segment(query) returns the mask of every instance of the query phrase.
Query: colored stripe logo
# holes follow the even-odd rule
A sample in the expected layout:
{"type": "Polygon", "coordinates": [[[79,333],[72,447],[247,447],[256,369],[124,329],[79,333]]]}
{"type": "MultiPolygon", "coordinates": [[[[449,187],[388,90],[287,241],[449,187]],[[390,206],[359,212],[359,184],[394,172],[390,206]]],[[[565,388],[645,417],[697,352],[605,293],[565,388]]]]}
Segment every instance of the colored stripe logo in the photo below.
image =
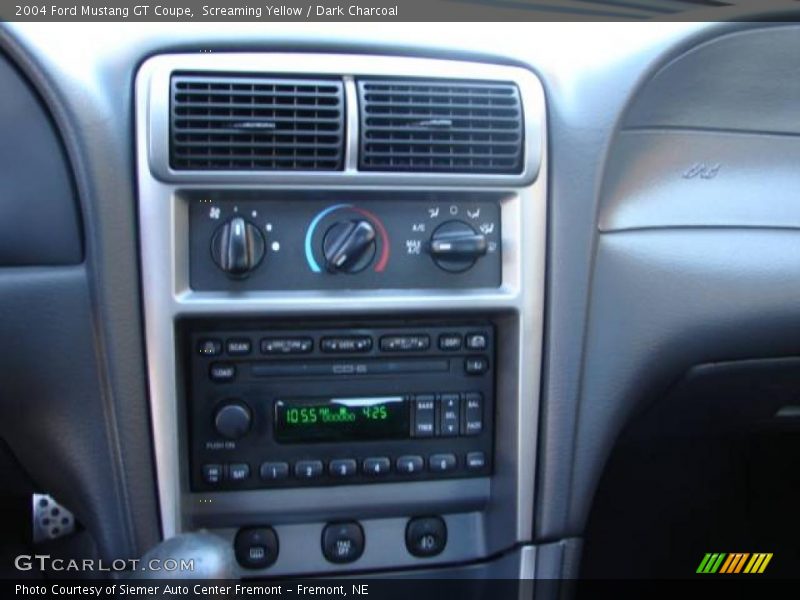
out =
{"type": "Polygon", "coordinates": [[[699,574],[760,574],[764,572],[767,566],[773,557],[773,553],[706,553],[696,571],[699,574]]]}

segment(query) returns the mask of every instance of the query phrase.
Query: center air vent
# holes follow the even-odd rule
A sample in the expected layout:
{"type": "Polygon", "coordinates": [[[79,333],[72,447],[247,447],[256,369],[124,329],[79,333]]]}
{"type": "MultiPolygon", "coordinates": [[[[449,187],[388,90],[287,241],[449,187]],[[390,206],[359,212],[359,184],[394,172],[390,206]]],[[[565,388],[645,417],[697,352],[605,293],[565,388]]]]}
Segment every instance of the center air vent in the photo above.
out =
{"type": "Polygon", "coordinates": [[[194,75],[177,75],[171,79],[171,129],[170,162],[173,169],[212,170],[338,170],[343,168],[344,142],[344,105],[343,84],[340,80],[194,75]]]}
{"type": "Polygon", "coordinates": [[[369,80],[357,81],[361,111],[360,170],[481,173],[518,173],[522,171],[523,121],[519,90],[514,84],[439,80],[369,80]]]}

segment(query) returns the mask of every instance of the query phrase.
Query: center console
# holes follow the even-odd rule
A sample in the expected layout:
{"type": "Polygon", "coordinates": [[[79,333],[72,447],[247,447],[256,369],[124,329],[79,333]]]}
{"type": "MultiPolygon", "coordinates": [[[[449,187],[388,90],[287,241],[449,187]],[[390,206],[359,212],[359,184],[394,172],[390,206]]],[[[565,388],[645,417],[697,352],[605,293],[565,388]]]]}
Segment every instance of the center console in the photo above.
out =
{"type": "Polygon", "coordinates": [[[136,81],[138,181],[145,324],[153,430],[163,537],[204,527],[231,542],[243,577],[391,570],[485,561],[498,554],[512,555],[518,577],[533,577],[532,521],[544,296],[546,197],[545,99],[538,79],[526,69],[482,63],[339,54],[208,54],[161,55],[144,62],[136,81]]]}

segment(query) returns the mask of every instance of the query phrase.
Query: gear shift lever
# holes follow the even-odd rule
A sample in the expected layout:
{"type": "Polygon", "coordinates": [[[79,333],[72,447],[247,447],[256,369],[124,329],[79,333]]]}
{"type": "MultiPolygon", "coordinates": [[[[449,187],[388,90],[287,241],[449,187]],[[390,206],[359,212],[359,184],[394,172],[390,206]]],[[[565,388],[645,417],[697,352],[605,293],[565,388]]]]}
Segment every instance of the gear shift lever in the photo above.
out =
{"type": "Polygon", "coordinates": [[[237,579],[237,564],[231,544],[227,541],[210,533],[202,531],[180,534],[163,541],[151,549],[141,558],[140,563],[145,570],[138,569],[128,575],[135,579],[237,579]],[[161,570],[150,570],[149,563],[155,559],[161,570]],[[164,565],[170,565],[175,560],[178,568],[171,570],[165,570],[164,565]],[[191,568],[181,570],[182,560],[184,565],[191,564],[191,568]]]}

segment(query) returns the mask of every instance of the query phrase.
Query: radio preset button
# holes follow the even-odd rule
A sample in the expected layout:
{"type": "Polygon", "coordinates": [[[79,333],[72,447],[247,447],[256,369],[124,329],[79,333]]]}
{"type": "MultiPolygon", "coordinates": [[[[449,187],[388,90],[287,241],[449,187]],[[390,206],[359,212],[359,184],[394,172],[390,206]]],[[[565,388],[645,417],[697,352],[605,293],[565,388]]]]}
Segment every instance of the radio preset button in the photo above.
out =
{"type": "Polygon", "coordinates": [[[439,336],[438,344],[439,349],[443,351],[455,351],[461,349],[462,345],[462,338],[460,334],[443,334],[439,336]]]}
{"type": "Polygon", "coordinates": [[[396,464],[397,472],[401,474],[415,474],[421,472],[424,467],[424,462],[422,457],[417,455],[411,455],[407,456],[402,456],[397,459],[396,464]]]}
{"type": "Polygon", "coordinates": [[[323,465],[322,461],[316,460],[303,460],[295,463],[294,473],[297,478],[307,480],[315,479],[321,477],[323,470],[323,465]]]}
{"type": "Polygon", "coordinates": [[[388,474],[391,466],[390,458],[384,457],[372,457],[364,459],[362,469],[364,474],[370,476],[380,476],[388,474]]]}
{"type": "Polygon", "coordinates": [[[294,337],[290,338],[266,338],[261,340],[260,345],[261,354],[267,354],[271,355],[280,354],[298,354],[309,353],[313,348],[313,339],[305,337],[294,337]]]}
{"type": "Polygon", "coordinates": [[[471,452],[466,455],[466,460],[465,462],[467,469],[473,471],[482,469],[486,464],[485,456],[483,452],[471,452]]]}
{"type": "Polygon", "coordinates": [[[286,479],[289,473],[289,465],[285,462],[266,462],[261,464],[260,469],[260,476],[262,480],[271,481],[276,481],[286,479]]]}
{"type": "Polygon", "coordinates": [[[488,360],[484,357],[469,357],[465,359],[465,372],[470,375],[480,375],[485,373],[488,369],[488,360]]]}
{"type": "Polygon", "coordinates": [[[466,336],[466,347],[471,350],[485,350],[488,345],[488,339],[486,335],[482,333],[471,333],[466,336]]]}
{"type": "Polygon", "coordinates": [[[414,437],[432,437],[435,432],[435,408],[434,397],[431,393],[430,395],[417,395],[414,399],[414,421],[412,433],[414,437]]]}
{"type": "Polygon", "coordinates": [[[232,356],[240,356],[249,355],[252,350],[252,345],[250,340],[245,338],[236,338],[226,340],[226,352],[232,356]]]}
{"type": "Polygon", "coordinates": [[[204,482],[211,485],[216,485],[222,482],[223,476],[223,466],[219,464],[206,464],[202,466],[202,477],[204,482]]]}
{"type": "Polygon", "coordinates": [[[381,351],[394,352],[404,352],[423,351],[428,349],[430,345],[430,337],[427,335],[392,335],[382,337],[380,341],[380,347],[381,351]]]}
{"type": "Polygon", "coordinates": [[[460,398],[458,394],[441,394],[440,399],[440,418],[439,431],[441,436],[457,436],[459,432],[460,414],[460,398]]]}
{"type": "Polygon", "coordinates": [[[225,363],[214,363],[210,366],[209,375],[211,380],[218,383],[231,381],[235,378],[236,372],[236,368],[233,364],[225,363]]]}
{"type": "Polygon", "coordinates": [[[483,426],[483,396],[479,393],[466,393],[464,403],[464,417],[462,424],[461,431],[462,435],[477,435],[481,433],[483,426]]]}
{"type": "Polygon", "coordinates": [[[248,480],[250,476],[250,466],[245,463],[236,463],[228,466],[228,480],[236,482],[248,480]]]}
{"type": "Polygon", "coordinates": [[[355,459],[335,459],[330,461],[328,468],[330,475],[337,478],[349,477],[355,475],[357,468],[357,464],[355,459]]]}
{"type": "Polygon", "coordinates": [[[222,350],[222,342],[218,339],[203,339],[198,342],[197,349],[198,354],[205,356],[217,356],[221,354],[222,350]]]}
{"type": "Polygon", "coordinates": [[[429,456],[429,469],[433,472],[441,473],[455,470],[457,463],[456,455],[449,453],[446,454],[437,454],[429,456]]]}
{"type": "Polygon", "coordinates": [[[351,336],[349,337],[327,337],[322,339],[320,343],[320,348],[322,352],[329,353],[353,353],[368,352],[372,347],[373,343],[371,337],[367,336],[351,336]]]}

